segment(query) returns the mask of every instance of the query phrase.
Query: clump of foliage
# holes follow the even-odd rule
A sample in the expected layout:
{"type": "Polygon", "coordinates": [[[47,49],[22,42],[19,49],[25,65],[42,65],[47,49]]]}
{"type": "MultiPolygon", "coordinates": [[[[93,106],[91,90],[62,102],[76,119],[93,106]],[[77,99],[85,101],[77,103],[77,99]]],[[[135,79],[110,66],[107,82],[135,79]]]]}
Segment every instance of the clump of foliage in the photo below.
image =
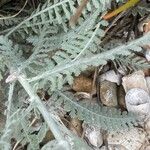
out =
{"type": "MultiPolygon", "coordinates": [[[[76,117],[90,124],[95,125],[103,129],[110,130],[124,129],[129,128],[136,124],[136,118],[133,114],[121,112],[121,111],[115,108],[109,108],[76,101],[72,93],[65,90],[64,85],[73,83],[74,77],[78,75],[90,66],[96,67],[100,65],[105,65],[110,60],[124,67],[133,69],[148,68],[150,65],[145,61],[140,59],[136,54],[142,51],[142,46],[147,44],[150,40],[150,32],[139,38],[126,43],[119,46],[113,45],[108,48],[102,47],[102,41],[106,34],[105,30],[108,25],[108,22],[100,18],[111,6],[111,0],[90,0],[87,4],[76,24],[72,25],[69,23],[70,19],[75,13],[82,0],[44,0],[31,14],[27,14],[21,18],[17,16],[17,17],[1,20],[0,25],[2,30],[0,32],[0,72],[1,82],[5,88],[7,100],[6,121],[5,127],[1,134],[0,145],[1,149],[10,149],[11,145],[11,140],[14,139],[21,145],[27,145],[29,149],[40,149],[40,144],[45,136],[46,132],[50,129],[56,139],[49,142],[41,148],[42,150],[51,149],[78,149],[82,147],[85,149],[90,149],[82,140],[71,133],[64,125],[61,121],[57,113],[57,108],[63,106],[64,110],[70,113],[70,117],[76,117]],[[49,106],[47,109],[46,105],[42,99],[37,93],[40,88],[49,93],[49,106]],[[41,125],[34,135],[34,133],[31,120],[35,118],[42,118],[41,125]]],[[[150,9],[144,10],[141,14],[141,6],[134,9],[133,14],[138,13],[143,16],[150,9]]],[[[117,0],[116,3],[120,4],[123,0],[117,0]]]]}

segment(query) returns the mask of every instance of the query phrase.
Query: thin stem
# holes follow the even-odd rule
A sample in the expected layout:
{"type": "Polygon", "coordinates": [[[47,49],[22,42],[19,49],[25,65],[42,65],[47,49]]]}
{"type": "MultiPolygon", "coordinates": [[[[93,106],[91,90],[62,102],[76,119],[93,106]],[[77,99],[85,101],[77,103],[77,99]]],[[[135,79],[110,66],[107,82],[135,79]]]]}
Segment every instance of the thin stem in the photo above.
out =
{"type": "Polygon", "coordinates": [[[23,76],[19,76],[18,79],[18,80],[24,88],[29,95],[31,99],[35,101],[36,105],[36,106],[39,110],[43,116],[43,117],[47,123],[54,135],[57,140],[59,141],[62,140],[60,141],[64,140],[64,139],[61,133],[60,128],[59,130],[57,124],[54,120],[51,114],[49,113],[48,112],[46,108],[45,107],[36,93],[34,93],[34,92],[27,80],[23,76]]]}
{"type": "Polygon", "coordinates": [[[78,59],[82,54],[89,46],[93,40],[100,26],[100,23],[98,23],[96,28],[91,37],[87,43],[81,51],[76,57],[77,58],[75,58],[71,61],[74,61],[78,59]]]}
{"type": "Polygon", "coordinates": [[[10,144],[7,143],[9,142],[5,142],[5,138],[6,139],[10,141],[11,134],[11,130],[9,129],[11,117],[11,109],[12,99],[15,83],[15,82],[11,83],[10,84],[8,95],[8,104],[7,109],[6,122],[5,126],[4,133],[1,137],[0,141],[2,141],[2,143],[0,144],[4,145],[3,149],[6,150],[7,150],[9,146],[10,149],[10,144]]]}
{"type": "Polygon", "coordinates": [[[11,83],[10,84],[8,96],[8,103],[7,110],[7,114],[6,119],[7,117],[6,122],[6,127],[8,123],[11,116],[11,110],[12,98],[15,84],[15,82],[11,83]]]}

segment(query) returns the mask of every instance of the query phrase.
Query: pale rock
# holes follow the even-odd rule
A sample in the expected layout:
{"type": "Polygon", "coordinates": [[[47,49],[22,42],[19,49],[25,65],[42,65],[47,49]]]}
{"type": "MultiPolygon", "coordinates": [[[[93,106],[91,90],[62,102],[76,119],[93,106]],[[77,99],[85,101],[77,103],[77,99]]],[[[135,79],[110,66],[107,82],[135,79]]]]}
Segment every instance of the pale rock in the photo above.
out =
{"type": "Polygon", "coordinates": [[[130,90],[129,90],[126,95],[125,98],[127,110],[130,112],[133,112],[140,115],[146,115],[150,113],[150,97],[148,93],[142,89],[138,88],[134,88],[130,90]]]}
{"type": "Polygon", "coordinates": [[[119,85],[120,85],[121,81],[121,74],[114,73],[116,72],[113,70],[109,70],[111,71],[108,71],[100,76],[100,80],[103,81],[105,80],[116,83],[119,85]]]}
{"type": "Polygon", "coordinates": [[[104,81],[100,83],[100,97],[103,104],[107,106],[116,106],[118,105],[117,98],[117,88],[116,84],[109,81],[104,81]]]}
{"type": "Polygon", "coordinates": [[[140,88],[146,91],[147,93],[148,91],[148,89],[145,78],[144,73],[143,71],[136,71],[138,72],[134,72],[134,73],[129,75],[122,78],[122,84],[125,90],[125,92],[129,91],[131,89],[136,88],[140,88]]]}
{"type": "Polygon", "coordinates": [[[90,144],[94,145],[93,146],[98,148],[99,147],[103,144],[103,137],[101,132],[99,128],[87,125],[88,124],[84,124],[83,129],[84,127],[85,134],[85,138],[86,136],[90,144]]]}
{"type": "MultiPolygon", "coordinates": [[[[122,130],[118,132],[110,133],[108,135],[107,142],[108,140],[108,145],[118,145],[123,146],[121,147],[125,149],[119,149],[120,150],[139,150],[143,143],[145,142],[146,138],[146,134],[144,130],[136,128],[132,128],[131,130],[127,130],[127,131],[122,130]]],[[[118,150],[118,149],[114,149],[117,150],[118,150]]]]}
{"type": "Polygon", "coordinates": [[[102,141],[99,137],[101,137],[99,132],[95,131],[91,131],[88,135],[88,138],[91,144],[96,147],[98,147],[102,144],[101,140],[102,141]]]}

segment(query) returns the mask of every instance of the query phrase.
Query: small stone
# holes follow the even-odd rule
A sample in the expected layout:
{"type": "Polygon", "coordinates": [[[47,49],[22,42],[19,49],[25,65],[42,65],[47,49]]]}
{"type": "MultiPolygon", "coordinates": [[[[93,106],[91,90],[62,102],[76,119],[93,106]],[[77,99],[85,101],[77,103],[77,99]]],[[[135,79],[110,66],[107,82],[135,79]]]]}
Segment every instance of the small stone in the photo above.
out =
{"type": "Polygon", "coordinates": [[[117,88],[116,84],[109,81],[104,81],[100,83],[100,97],[103,104],[107,106],[116,106],[118,105],[117,98],[117,88]]]}
{"type": "Polygon", "coordinates": [[[131,89],[136,88],[140,88],[146,91],[147,93],[148,91],[147,84],[146,83],[145,76],[143,71],[136,71],[138,72],[134,72],[133,74],[126,76],[122,78],[123,83],[122,84],[125,90],[125,92],[129,91],[131,89]]]}
{"type": "Polygon", "coordinates": [[[101,146],[103,143],[103,137],[101,132],[99,128],[87,125],[88,124],[84,124],[84,128],[83,126],[85,133],[85,138],[86,136],[88,140],[90,144],[91,144],[95,147],[97,148],[101,146]]]}
{"type": "Polygon", "coordinates": [[[109,70],[111,71],[108,71],[100,76],[100,80],[103,81],[105,80],[116,83],[119,85],[120,85],[121,81],[121,74],[114,73],[116,72],[113,70],[109,70]]]}
{"type": "Polygon", "coordinates": [[[96,147],[100,147],[101,146],[103,141],[101,137],[100,132],[92,131],[88,134],[88,138],[91,144],[96,147]]]}

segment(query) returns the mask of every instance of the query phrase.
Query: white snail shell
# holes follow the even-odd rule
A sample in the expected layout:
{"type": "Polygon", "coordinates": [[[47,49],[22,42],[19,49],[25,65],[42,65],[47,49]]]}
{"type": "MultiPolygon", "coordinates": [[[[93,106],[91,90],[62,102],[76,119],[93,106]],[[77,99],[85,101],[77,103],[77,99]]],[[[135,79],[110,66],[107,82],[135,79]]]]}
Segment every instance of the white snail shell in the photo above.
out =
{"type": "Polygon", "coordinates": [[[134,88],[130,90],[129,90],[126,95],[125,97],[126,105],[128,111],[136,113],[140,115],[146,115],[150,113],[150,97],[148,93],[144,90],[140,88],[134,88]]]}

